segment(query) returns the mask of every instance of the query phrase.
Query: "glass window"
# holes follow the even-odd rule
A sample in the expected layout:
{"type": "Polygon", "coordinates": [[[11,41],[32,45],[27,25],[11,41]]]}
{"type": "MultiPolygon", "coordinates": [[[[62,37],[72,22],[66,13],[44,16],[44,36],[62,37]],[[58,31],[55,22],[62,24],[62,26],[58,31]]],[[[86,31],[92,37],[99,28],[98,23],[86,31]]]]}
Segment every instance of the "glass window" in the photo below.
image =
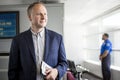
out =
{"type": "Polygon", "coordinates": [[[120,59],[120,11],[117,11],[115,12],[102,17],[100,17],[100,19],[95,21],[95,20],[92,22],[87,23],[86,28],[85,28],[87,33],[84,35],[87,37],[84,37],[85,39],[84,38],[85,42],[85,49],[84,49],[86,53],[86,59],[97,61],[99,61],[100,48],[103,42],[101,38],[102,38],[102,34],[104,33],[108,33],[110,36],[109,38],[113,45],[113,50],[111,55],[112,65],[119,66],[120,68],[120,61],[119,63],[120,59]]]}

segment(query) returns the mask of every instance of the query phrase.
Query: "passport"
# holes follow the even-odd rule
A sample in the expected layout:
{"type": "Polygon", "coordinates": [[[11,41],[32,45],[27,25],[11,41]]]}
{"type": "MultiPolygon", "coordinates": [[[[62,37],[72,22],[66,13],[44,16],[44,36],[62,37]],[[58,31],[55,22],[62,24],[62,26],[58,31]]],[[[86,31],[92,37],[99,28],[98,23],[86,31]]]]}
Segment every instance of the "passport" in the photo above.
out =
{"type": "Polygon", "coordinates": [[[46,69],[48,69],[53,68],[51,66],[46,63],[47,62],[42,61],[41,68],[43,76],[44,75],[46,75],[45,71],[46,73],[46,69]]]}

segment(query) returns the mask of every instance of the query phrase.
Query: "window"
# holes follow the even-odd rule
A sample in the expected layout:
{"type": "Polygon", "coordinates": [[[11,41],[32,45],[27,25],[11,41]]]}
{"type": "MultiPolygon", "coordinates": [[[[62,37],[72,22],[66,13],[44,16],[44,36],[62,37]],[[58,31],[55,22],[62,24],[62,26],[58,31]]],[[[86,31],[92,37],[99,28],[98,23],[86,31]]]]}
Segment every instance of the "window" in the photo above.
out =
{"type": "Polygon", "coordinates": [[[120,58],[120,10],[113,12],[107,15],[100,17],[98,18],[100,19],[97,19],[88,23],[84,26],[87,26],[85,27],[86,33],[84,39],[85,37],[84,41],[85,39],[85,47],[84,49],[86,53],[87,57],[87,59],[97,61],[99,61],[100,48],[102,44],[102,42],[103,42],[101,38],[102,38],[102,34],[107,32],[110,36],[110,38],[109,38],[113,45],[113,50],[111,55],[112,65],[119,66],[120,68],[120,62],[119,64],[120,58]]]}

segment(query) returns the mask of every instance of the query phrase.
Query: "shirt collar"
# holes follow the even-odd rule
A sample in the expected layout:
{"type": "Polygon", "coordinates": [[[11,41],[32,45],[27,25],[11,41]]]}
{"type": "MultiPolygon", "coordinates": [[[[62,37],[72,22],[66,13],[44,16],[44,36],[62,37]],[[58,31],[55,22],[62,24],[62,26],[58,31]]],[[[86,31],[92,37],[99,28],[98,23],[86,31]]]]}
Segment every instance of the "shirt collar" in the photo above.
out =
{"type": "Polygon", "coordinates": [[[44,37],[45,32],[45,28],[44,27],[42,31],[37,33],[36,33],[32,31],[34,30],[30,29],[32,33],[32,34],[36,36],[36,35],[40,35],[40,37],[44,37]]]}

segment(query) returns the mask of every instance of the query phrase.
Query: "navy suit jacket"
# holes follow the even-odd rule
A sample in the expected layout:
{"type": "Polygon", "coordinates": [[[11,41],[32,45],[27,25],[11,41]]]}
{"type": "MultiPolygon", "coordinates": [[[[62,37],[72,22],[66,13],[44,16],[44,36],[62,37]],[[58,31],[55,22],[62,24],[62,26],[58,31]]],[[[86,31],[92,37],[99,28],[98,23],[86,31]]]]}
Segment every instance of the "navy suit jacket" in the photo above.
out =
{"type": "MultiPolygon", "coordinates": [[[[36,72],[37,74],[36,69],[37,71],[36,67],[35,50],[33,44],[32,34],[30,30],[29,30],[27,31],[26,31],[20,34],[13,39],[11,46],[9,60],[8,75],[8,79],[11,80],[36,80],[36,72]]],[[[57,68],[58,72],[58,79],[59,79],[63,76],[66,71],[67,67],[67,63],[65,51],[63,41],[62,36],[52,31],[45,28],[45,46],[44,57],[43,59],[46,63],[54,68],[57,68]]]]}

